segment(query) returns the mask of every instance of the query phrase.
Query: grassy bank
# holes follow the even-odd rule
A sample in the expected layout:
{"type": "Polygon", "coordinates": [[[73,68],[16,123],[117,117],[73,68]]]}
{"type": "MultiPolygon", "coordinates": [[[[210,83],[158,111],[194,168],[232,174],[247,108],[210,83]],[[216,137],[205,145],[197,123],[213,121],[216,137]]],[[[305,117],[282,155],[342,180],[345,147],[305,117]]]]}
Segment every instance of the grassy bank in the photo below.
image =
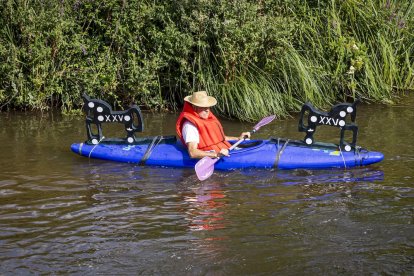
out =
{"type": "Polygon", "coordinates": [[[284,115],[297,110],[304,101],[311,101],[315,106],[324,107],[335,102],[361,97],[366,101],[392,103],[402,92],[414,90],[414,4],[410,1],[373,0],[359,1],[351,0],[309,1],[294,0],[224,1],[209,1],[197,0],[175,1],[110,0],[106,1],[81,0],[43,1],[3,0],[0,12],[0,109],[47,109],[56,106],[66,113],[81,106],[80,95],[84,92],[108,101],[115,106],[124,106],[134,102],[147,109],[180,109],[184,96],[195,90],[206,89],[219,100],[217,111],[226,116],[249,120],[254,120],[270,113],[284,115]]]}

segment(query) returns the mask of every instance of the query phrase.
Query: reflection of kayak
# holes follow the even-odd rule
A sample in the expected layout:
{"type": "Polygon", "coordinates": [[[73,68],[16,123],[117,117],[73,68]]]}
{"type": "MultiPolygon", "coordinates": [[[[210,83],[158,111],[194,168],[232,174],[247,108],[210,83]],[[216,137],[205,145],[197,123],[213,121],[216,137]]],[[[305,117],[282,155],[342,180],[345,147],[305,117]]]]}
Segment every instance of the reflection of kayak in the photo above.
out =
{"type": "MultiPolygon", "coordinates": [[[[311,145],[307,145],[301,141],[294,141],[285,139],[273,138],[268,140],[251,140],[243,142],[240,149],[232,151],[231,156],[221,158],[215,165],[215,169],[224,170],[250,168],[307,169],[340,168],[344,168],[364,166],[379,162],[384,158],[383,154],[379,152],[368,151],[361,148],[357,148],[347,152],[339,150],[338,146],[334,144],[320,143],[315,143],[311,145]]],[[[72,151],[83,156],[91,158],[141,164],[151,166],[180,167],[193,167],[198,160],[190,158],[185,147],[173,136],[163,137],[158,135],[157,137],[143,138],[132,144],[128,144],[124,142],[109,141],[105,141],[105,139],[96,145],[85,143],[76,143],[71,146],[72,151]]]]}
{"type": "Polygon", "coordinates": [[[269,185],[268,179],[273,179],[272,184],[277,185],[284,185],[288,186],[295,185],[309,185],[325,183],[342,183],[365,182],[379,181],[384,180],[384,171],[368,167],[360,167],[345,170],[339,169],[329,169],[311,170],[307,169],[287,170],[250,170],[242,171],[241,174],[247,177],[254,178],[259,183],[264,181],[269,185]]]}

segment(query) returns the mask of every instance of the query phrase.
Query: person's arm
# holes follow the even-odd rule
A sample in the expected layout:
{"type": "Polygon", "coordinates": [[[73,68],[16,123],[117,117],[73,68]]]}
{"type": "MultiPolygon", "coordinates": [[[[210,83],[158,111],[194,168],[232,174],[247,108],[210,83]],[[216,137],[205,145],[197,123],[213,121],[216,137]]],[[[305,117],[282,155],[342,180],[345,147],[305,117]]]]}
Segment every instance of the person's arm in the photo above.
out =
{"type": "Polygon", "coordinates": [[[208,152],[200,150],[197,148],[198,144],[194,142],[191,142],[187,143],[188,152],[191,158],[196,158],[200,159],[207,156],[214,158],[216,158],[220,156],[227,156],[229,155],[229,151],[226,149],[220,149],[222,150],[218,153],[217,153],[214,151],[208,152]]]}
{"type": "Polygon", "coordinates": [[[231,136],[225,136],[226,141],[231,140],[240,140],[244,138],[244,136],[247,136],[247,139],[249,139],[251,135],[250,132],[243,132],[239,137],[231,136]]]}
{"type": "Polygon", "coordinates": [[[215,151],[207,152],[198,149],[199,138],[199,134],[198,130],[193,124],[189,122],[185,122],[183,128],[183,134],[184,140],[186,143],[188,152],[190,157],[193,158],[202,158],[208,156],[214,158],[221,156],[229,156],[229,153],[228,149],[221,149],[219,153],[213,152],[215,151]]]}

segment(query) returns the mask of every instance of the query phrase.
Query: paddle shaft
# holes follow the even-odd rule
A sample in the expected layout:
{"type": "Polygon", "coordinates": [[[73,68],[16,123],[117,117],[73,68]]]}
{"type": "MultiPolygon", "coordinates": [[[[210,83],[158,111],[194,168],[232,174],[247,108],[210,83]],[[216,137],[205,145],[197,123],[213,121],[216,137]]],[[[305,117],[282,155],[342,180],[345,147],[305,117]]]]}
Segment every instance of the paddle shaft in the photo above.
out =
{"type": "MultiPolygon", "coordinates": [[[[243,139],[238,140],[238,141],[231,146],[228,150],[229,152],[233,150],[234,149],[248,137],[246,134],[243,138],[243,139]]],[[[214,160],[211,165],[213,165],[222,157],[220,156],[217,157],[212,160],[214,160]]],[[[251,132],[253,133],[256,131],[254,130],[251,132]]]]}
{"type": "MultiPolygon", "coordinates": [[[[211,175],[214,171],[214,164],[221,158],[220,156],[215,158],[213,158],[206,156],[198,161],[195,166],[195,169],[198,179],[202,181],[206,179],[211,176],[211,175]]],[[[253,129],[250,133],[254,133],[258,131],[262,126],[266,125],[272,121],[275,117],[275,115],[273,115],[262,119],[253,129]]],[[[249,137],[246,134],[245,136],[234,144],[229,148],[229,152],[235,148],[241,143],[249,137]]]]}
{"type": "MultiPolygon", "coordinates": [[[[239,140],[228,149],[230,151],[237,147],[238,145],[248,138],[248,136],[246,135],[243,137],[244,138],[239,140]]],[[[256,131],[254,128],[251,132],[252,134],[256,132],[256,131]]]]}
{"type": "MultiPolygon", "coordinates": [[[[274,120],[276,116],[275,115],[271,115],[271,116],[266,117],[262,119],[259,123],[254,126],[252,132],[251,130],[251,134],[255,133],[256,132],[263,126],[269,123],[274,120]]],[[[233,150],[235,148],[246,139],[249,137],[246,134],[244,137],[234,144],[229,148],[229,151],[233,150]]]]}
{"type": "Polygon", "coordinates": [[[241,139],[231,146],[228,150],[230,151],[237,147],[239,144],[243,142],[246,138],[245,139],[246,135],[243,139],[241,139]]]}

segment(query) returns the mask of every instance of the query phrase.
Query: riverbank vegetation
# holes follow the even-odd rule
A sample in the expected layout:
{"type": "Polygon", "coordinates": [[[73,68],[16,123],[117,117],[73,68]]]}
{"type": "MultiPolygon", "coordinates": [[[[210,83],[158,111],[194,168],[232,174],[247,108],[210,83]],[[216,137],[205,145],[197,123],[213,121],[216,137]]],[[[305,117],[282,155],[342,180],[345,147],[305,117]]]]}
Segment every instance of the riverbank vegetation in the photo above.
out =
{"type": "Polygon", "coordinates": [[[108,101],[118,107],[135,103],[144,108],[159,110],[176,110],[181,107],[183,97],[195,90],[205,89],[219,100],[216,111],[225,116],[253,120],[269,114],[285,115],[298,110],[303,102],[308,101],[321,108],[339,101],[352,101],[356,96],[371,102],[392,103],[402,92],[414,90],[414,23],[414,2],[407,0],[332,0],[328,1],[278,0],[236,1],[174,0],[156,1],[134,0],[70,0],[52,1],[2,0],[0,12],[0,109],[45,109],[58,107],[64,112],[70,112],[81,107],[80,95],[84,92],[108,101]]]}

